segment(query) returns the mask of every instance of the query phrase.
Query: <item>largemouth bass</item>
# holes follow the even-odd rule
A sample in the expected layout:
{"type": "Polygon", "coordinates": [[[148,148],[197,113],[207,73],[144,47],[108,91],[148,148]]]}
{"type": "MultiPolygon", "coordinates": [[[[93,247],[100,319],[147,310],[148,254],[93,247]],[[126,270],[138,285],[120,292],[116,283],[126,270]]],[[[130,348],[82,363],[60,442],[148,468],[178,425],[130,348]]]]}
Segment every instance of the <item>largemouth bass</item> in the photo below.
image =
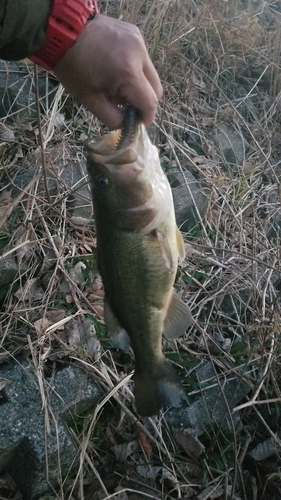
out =
{"type": "Polygon", "coordinates": [[[173,366],[165,357],[162,351],[162,334],[168,339],[174,339],[184,333],[192,320],[190,311],[187,305],[180,301],[173,288],[179,257],[184,258],[184,243],[180,232],[176,225],[172,194],[170,186],[160,164],[157,148],[151,144],[145,126],[138,120],[132,121],[132,108],[125,112],[123,132],[118,131],[112,132],[95,141],[89,141],[85,148],[88,150],[87,167],[92,190],[97,240],[97,260],[105,291],[105,320],[109,334],[117,340],[117,344],[124,347],[127,332],[129,336],[135,357],[135,371],[134,375],[136,407],[139,414],[143,416],[149,416],[156,413],[163,407],[179,407],[182,401],[182,390],[173,366]]]}

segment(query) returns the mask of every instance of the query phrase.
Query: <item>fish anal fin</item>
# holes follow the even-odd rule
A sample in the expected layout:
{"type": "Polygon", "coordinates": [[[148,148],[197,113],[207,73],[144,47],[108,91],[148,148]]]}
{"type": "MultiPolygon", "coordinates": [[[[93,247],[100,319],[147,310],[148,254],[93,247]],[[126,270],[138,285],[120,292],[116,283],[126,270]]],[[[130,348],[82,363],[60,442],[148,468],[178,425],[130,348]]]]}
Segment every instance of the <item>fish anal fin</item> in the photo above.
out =
{"type": "Polygon", "coordinates": [[[167,236],[158,230],[156,230],[156,233],[162,256],[167,268],[171,274],[174,272],[175,265],[174,262],[170,245],[167,236]]]}
{"type": "Polygon", "coordinates": [[[184,260],[186,254],[185,249],[183,237],[178,227],[176,227],[176,237],[177,247],[179,255],[180,260],[184,260]]]}
{"type": "Polygon", "coordinates": [[[129,336],[125,329],[121,326],[112,311],[110,306],[108,302],[105,297],[104,306],[104,318],[107,329],[108,334],[114,347],[119,349],[123,351],[127,351],[130,349],[131,345],[129,336]]]}
{"type": "Polygon", "coordinates": [[[164,329],[163,334],[166,339],[170,340],[174,340],[185,333],[186,329],[192,324],[192,317],[190,309],[174,292],[172,295],[171,301],[165,318],[164,325],[164,329]]]}

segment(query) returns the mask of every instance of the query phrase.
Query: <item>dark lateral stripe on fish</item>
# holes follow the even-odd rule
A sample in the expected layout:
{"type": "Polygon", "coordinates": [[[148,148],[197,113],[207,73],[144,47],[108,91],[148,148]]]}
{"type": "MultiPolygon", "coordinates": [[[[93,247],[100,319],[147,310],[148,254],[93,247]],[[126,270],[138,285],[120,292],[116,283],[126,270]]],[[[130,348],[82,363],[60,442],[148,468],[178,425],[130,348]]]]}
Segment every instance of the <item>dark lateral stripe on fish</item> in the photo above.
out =
{"type": "Polygon", "coordinates": [[[137,124],[139,120],[139,114],[137,109],[132,105],[127,105],[124,112],[124,117],[122,123],[121,135],[117,144],[116,147],[117,150],[123,149],[129,146],[132,142],[134,138],[135,130],[137,124]]]}

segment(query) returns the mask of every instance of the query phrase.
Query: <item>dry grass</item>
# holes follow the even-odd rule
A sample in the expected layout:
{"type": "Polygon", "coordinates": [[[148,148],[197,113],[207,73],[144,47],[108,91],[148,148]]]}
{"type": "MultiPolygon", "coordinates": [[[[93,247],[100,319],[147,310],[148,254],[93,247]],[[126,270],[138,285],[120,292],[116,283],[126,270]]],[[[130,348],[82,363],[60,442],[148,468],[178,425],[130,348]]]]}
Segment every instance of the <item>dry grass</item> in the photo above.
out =
{"type": "MultiPolygon", "coordinates": [[[[75,477],[67,478],[54,498],[79,499],[197,498],[260,500],[280,499],[280,458],[276,455],[262,462],[255,461],[247,452],[271,436],[280,445],[280,247],[280,36],[280,1],[222,0],[136,0],[132,2],[103,2],[105,12],[137,24],[144,33],[151,55],[163,82],[165,92],[154,131],[161,152],[170,163],[181,169],[189,169],[209,190],[208,210],[196,229],[186,235],[187,259],[182,267],[178,282],[191,306],[195,321],[193,329],[174,346],[168,346],[178,366],[190,401],[199,391],[191,384],[195,362],[210,360],[217,374],[215,382],[223,390],[225,379],[234,376],[252,383],[253,391],[227,417],[239,412],[244,428],[238,431],[234,423],[229,435],[211,425],[201,438],[207,450],[198,459],[191,459],[178,444],[163,415],[140,422],[130,407],[133,398],[129,381],[132,365],[131,358],[119,356],[109,349],[102,323],[101,294],[97,293],[98,275],[90,255],[95,245],[94,229],[72,215],[68,205],[69,193],[61,176],[64,166],[74,161],[78,166],[82,161],[81,143],[88,134],[100,134],[100,126],[87,112],[75,104],[58,87],[53,102],[46,98],[41,101],[41,132],[33,120],[11,121],[9,114],[2,122],[0,132],[8,128],[14,132],[17,141],[0,143],[2,189],[0,196],[1,241],[3,255],[15,255],[19,266],[14,282],[16,289],[32,278],[37,278],[35,291],[23,289],[16,298],[13,288],[9,288],[1,313],[0,362],[23,353],[33,356],[44,398],[44,378],[53,363],[72,362],[88,370],[105,390],[105,395],[93,415],[86,420],[79,436],[80,469],[75,477]],[[82,316],[90,313],[104,352],[93,362],[94,352],[66,342],[64,327],[75,315],[82,316]],[[240,137],[243,145],[243,159],[237,171],[228,166],[214,142],[214,130],[222,123],[231,124],[240,137]],[[13,192],[16,173],[32,165],[33,175],[24,191],[13,192]],[[87,283],[70,272],[80,260],[86,264],[87,283]],[[59,113],[66,117],[60,127],[55,124],[59,113]],[[122,445],[127,459],[122,459],[118,445],[122,445]],[[12,190],[13,198],[5,194],[12,190]]],[[[28,67],[29,79],[34,79],[33,69],[28,67]]]]}

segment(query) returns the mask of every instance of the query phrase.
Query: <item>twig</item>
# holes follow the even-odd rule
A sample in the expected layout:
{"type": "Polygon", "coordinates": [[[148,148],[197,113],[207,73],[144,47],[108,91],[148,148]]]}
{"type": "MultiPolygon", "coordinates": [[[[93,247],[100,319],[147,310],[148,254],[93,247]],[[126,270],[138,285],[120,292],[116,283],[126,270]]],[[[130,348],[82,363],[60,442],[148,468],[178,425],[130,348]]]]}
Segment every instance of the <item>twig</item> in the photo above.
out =
{"type": "Polygon", "coordinates": [[[39,140],[41,156],[42,166],[42,170],[43,174],[46,193],[47,199],[48,199],[48,203],[51,204],[51,199],[48,187],[47,172],[45,157],[43,138],[42,128],[41,123],[40,106],[39,89],[38,72],[38,68],[37,64],[34,64],[35,87],[36,107],[37,122],[39,133],[39,140]]]}

